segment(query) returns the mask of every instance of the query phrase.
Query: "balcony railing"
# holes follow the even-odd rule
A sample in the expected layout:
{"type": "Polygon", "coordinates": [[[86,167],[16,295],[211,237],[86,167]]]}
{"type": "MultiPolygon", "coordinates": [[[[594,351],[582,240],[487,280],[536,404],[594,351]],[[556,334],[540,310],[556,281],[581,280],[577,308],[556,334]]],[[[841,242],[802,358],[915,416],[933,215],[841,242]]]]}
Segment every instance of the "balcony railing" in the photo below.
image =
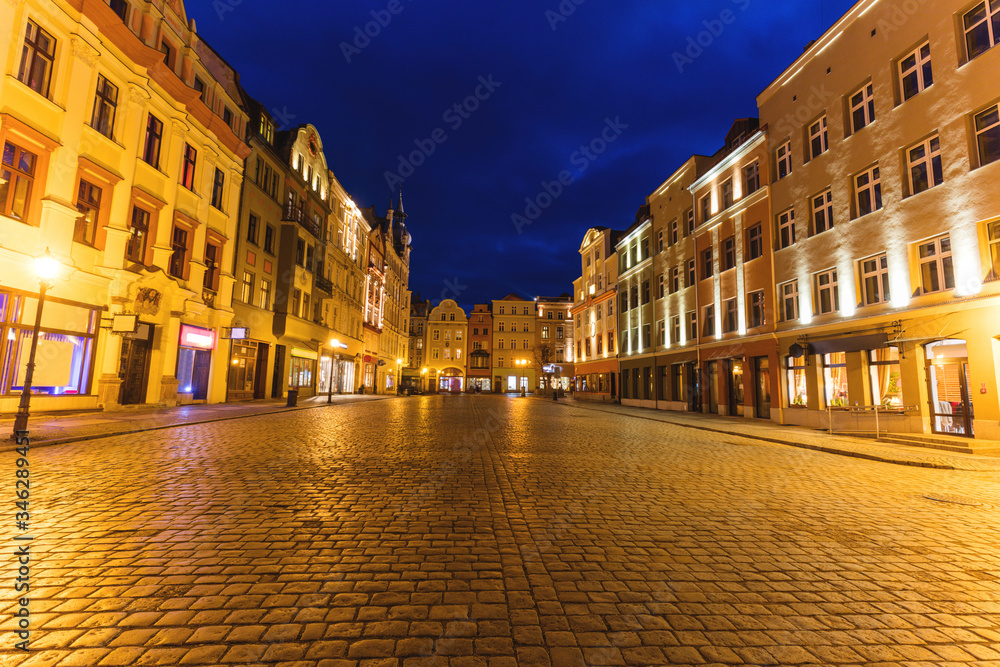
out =
{"type": "Polygon", "coordinates": [[[316,288],[328,294],[332,295],[333,291],[333,286],[331,281],[321,276],[316,275],[315,280],[315,284],[316,288]]]}
{"type": "Polygon", "coordinates": [[[283,221],[303,222],[303,207],[290,204],[284,205],[283,221]]]}

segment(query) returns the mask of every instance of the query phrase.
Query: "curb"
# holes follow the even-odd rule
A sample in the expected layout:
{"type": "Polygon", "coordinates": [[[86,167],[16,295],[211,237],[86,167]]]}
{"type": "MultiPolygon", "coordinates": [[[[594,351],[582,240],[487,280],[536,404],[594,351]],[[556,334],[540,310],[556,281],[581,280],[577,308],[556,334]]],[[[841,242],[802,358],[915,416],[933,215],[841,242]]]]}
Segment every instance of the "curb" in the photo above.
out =
{"type": "MultiPolygon", "coordinates": [[[[322,404],[290,408],[283,406],[273,411],[241,415],[227,416],[201,420],[160,425],[131,430],[54,439],[31,442],[31,448],[80,442],[174,428],[265,416],[342,405],[351,405],[357,403],[383,401],[389,398],[374,398],[342,404],[322,404]]],[[[0,448],[0,452],[12,451],[17,447],[13,441],[8,440],[0,448]]]]}
{"type": "Polygon", "coordinates": [[[610,414],[616,414],[620,416],[651,421],[689,429],[721,434],[731,437],[738,437],[794,447],[836,455],[863,459],[896,465],[958,471],[977,472],[981,471],[968,470],[950,465],[931,462],[889,458],[862,452],[858,452],[817,445],[807,444],[756,435],[737,433],[709,427],[680,423],[669,420],[617,412],[586,407],[567,403],[562,404],[568,407],[610,414]]]}

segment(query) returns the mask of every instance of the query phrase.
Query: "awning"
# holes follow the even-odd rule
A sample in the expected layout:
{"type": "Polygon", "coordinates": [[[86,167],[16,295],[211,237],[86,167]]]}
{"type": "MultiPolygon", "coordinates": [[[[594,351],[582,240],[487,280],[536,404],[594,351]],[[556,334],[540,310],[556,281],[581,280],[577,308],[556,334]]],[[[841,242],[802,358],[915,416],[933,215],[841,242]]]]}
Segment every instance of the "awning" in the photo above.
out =
{"type": "Polygon", "coordinates": [[[850,352],[865,351],[884,347],[888,340],[887,332],[867,335],[812,341],[802,344],[796,343],[789,347],[789,354],[793,357],[799,357],[805,354],[811,354],[820,355],[843,352],[850,352]]]}

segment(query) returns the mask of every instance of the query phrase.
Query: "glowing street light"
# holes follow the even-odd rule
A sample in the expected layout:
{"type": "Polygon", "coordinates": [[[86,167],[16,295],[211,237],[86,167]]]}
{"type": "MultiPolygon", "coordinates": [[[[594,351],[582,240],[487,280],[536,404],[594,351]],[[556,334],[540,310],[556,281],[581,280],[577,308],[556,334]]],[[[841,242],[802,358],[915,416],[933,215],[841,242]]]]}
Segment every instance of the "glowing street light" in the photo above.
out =
{"type": "Polygon", "coordinates": [[[37,346],[40,335],[40,328],[44,303],[47,290],[51,288],[62,267],[61,263],[46,248],[45,252],[35,259],[35,270],[40,286],[30,349],[22,394],[15,420],[13,438],[16,442],[19,434],[28,436],[27,429],[29,414],[31,391],[37,346]]]}
{"type": "Polygon", "coordinates": [[[330,374],[328,388],[328,404],[332,403],[333,388],[334,382],[334,373],[335,367],[339,360],[339,356],[336,352],[337,349],[346,349],[347,345],[342,343],[337,339],[332,339],[330,342],[330,346],[333,350],[333,354],[331,355],[330,370],[330,374]]]}

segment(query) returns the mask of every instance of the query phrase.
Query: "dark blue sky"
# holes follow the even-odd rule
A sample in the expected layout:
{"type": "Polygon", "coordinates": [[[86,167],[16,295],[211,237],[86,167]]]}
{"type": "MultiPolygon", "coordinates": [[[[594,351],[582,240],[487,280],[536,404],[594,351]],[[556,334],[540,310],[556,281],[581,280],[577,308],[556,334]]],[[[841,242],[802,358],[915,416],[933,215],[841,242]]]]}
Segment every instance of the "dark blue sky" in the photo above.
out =
{"type": "Polygon", "coordinates": [[[429,299],[455,298],[464,306],[516,292],[529,296],[568,293],[580,270],[578,248],[586,229],[596,225],[626,229],[646,197],[692,153],[714,154],[735,117],[756,116],[755,97],[816,38],[854,4],[848,0],[705,0],[697,2],[644,2],[629,0],[508,0],[502,3],[449,0],[358,0],[317,3],[312,0],[203,0],[186,5],[200,32],[240,73],[243,86],[289,126],[312,122],[320,131],[329,165],[359,206],[387,207],[390,193],[387,181],[401,179],[414,247],[409,287],[429,299]],[[515,226],[513,215],[534,218],[529,225],[515,226]],[[545,206],[530,211],[526,198],[545,206]]]}

